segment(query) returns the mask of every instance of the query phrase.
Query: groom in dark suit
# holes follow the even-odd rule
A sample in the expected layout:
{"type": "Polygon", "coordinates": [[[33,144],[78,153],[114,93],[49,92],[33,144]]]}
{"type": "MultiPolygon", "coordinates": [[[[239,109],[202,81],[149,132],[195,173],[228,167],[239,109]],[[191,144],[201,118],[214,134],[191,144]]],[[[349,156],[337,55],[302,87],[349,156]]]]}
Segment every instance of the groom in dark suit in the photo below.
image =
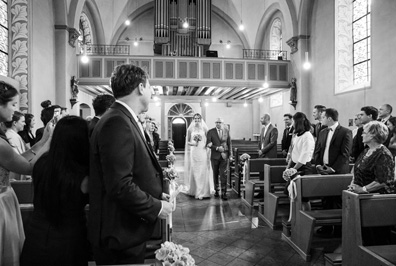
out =
{"type": "Polygon", "coordinates": [[[168,202],[170,196],[164,193],[162,169],[146,141],[144,130],[138,120],[137,115],[148,110],[151,93],[147,73],[139,67],[129,64],[125,64],[116,67],[111,78],[111,85],[116,101],[95,126],[91,139],[89,191],[90,195],[90,207],[88,228],[95,260],[98,265],[123,264],[144,264],[146,242],[152,235],[157,219],[164,219],[171,213],[172,204],[168,202]]]}
{"type": "Polygon", "coordinates": [[[209,130],[207,134],[207,141],[206,145],[211,149],[211,164],[213,171],[213,176],[215,188],[215,197],[219,197],[219,175],[220,178],[222,197],[223,200],[228,200],[226,187],[227,185],[226,175],[225,171],[226,171],[227,162],[228,158],[232,156],[232,152],[231,141],[229,131],[227,127],[223,125],[223,121],[222,118],[217,118],[216,122],[216,127],[209,130]]]}

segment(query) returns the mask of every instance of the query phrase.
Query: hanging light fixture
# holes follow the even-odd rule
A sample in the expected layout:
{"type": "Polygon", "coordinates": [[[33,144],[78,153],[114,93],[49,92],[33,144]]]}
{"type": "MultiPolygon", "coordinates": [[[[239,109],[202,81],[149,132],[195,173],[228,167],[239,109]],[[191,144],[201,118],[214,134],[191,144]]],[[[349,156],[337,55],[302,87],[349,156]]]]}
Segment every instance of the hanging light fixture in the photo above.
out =
{"type": "Polygon", "coordinates": [[[217,102],[217,98],[215,97],[213,97],[212,100],[212,102],[217,102]]]}
{"type": "Polygon", "coordinates": [[[245,101],[243,106],[246,108],[248,105],[246,101],[245,101]]]}
{"type": "Polygon", "coordinates": [[[240,4],[241,2],[241,22],[239,26],[239,30],[242,31],[245,29],[244,24],[243,26],[242,16],[243,12],[242,7],[242,0],[241,0],[240,4]]]}
{"type": "Polygon", "coordinates": [[[182,20],[182,24],[183,28],[187,29],[188,28],[189,28],[188,18],[187,17],[183,19],[182,20]]]}
{"type": "Polygon", "coordinates": [[[226,46],[227,49],[230,49],[231,45],[231,41],[228,40],[226,46]]]}
{"type": "Polygon", "coordinates": [[[84,65],[85,64],[89,62],[89,59],[87,55],[87,51],[86,44],[84,44],[83,49],[84,51],[82,56],[81,57],[81,61],[84,65]]]}
{"type": "Polygon", "coordinates": [[[131,22],[130,21],[128,18],[125,22],[125,25],[128,26],[129,26],[131,22]]]}
{"type": "Polygon", "coordinates": [[[267,75],[265,75],[265,82],[263,84],[264,89],[267,89],[269,86],[267,79],[267,75]]]}
{"type": "Polygon", "coordinates": [[[258,99],[258,102],[261,103],[263,102],[263,99],[261,95],[258,99]]]}
{"type": "Polygon", "coordinates": [[[303,67],[305,70],[309,70],[311,67],[311,63],[309,62],[308,51],[306,51],[305,54],[305,60],[303,66],[303,67]]]}

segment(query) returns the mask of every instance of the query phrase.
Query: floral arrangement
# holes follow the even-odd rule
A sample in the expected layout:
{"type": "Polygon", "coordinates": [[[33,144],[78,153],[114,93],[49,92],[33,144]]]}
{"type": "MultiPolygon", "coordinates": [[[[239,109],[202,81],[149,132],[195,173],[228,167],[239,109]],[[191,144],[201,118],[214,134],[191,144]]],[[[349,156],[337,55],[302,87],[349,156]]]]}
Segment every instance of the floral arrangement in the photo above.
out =
{"type": "Polygon", "coordinates": [[[282,176],[285,181],[289,181],[290,180],[297,174],[297,170],[294,168],[289,168],[284,171],[282,176]]]}
{"type": "Polygon", "coordinates": [[[241,162],[245,162],[247,160],[251,158],[249,154],[245,153],[240,156],[240,160],[241,162]]]}
{"type": "Polygon", "coordinates": [[[178,178],[178,172],[174,169],[176,168],[170,167],[168,168],[164,168],[163,173],[165,179],[170,181],[172,180],[176,180],[174,179],[178,178]]]}
{"type": "Polygon", "coordinates": [[[166,156],[166,160],[171,164],[175,164],[174,163],[176,159],[176,156],[172,153],[166,156]]]}
{"type": "Polygon", "coordinates": [[[174,145],[172,140],[169,140],[168,143],[168,149],[170,153],[173,153],[175,150],[174,145]]]}
{"type": "Polygon", "coordinates": [[[155,256],[157,260],[162,261],[164,266],[193,266],[195,265],[195,261],[189,253],[190,251],[189,249],[171,242],[166,241],[165,243],[161,244],[161,248],[155,251],[155,256]]]}
{"type": "Polygon", "coordinates": [[[193,140],[197,142],[198,142],[202,140],[202,136],[200,134],[196,134],[196,136],[195,134],[193,140]]]}

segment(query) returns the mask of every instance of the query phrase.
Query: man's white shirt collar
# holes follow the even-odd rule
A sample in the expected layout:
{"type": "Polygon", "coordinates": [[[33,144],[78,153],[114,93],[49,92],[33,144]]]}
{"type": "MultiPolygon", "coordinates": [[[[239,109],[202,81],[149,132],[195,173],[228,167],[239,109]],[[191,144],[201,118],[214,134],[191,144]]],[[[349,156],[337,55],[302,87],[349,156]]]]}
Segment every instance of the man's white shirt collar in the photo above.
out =
{"type": "Polygon", "coordinates": [[[137,123],[142,134],[144,137],[143,127],[140,122],[137,116],[133,110],[125,103],[121,101],[117,100],[115,101],[120,104],[126,108],[130,113],[134,119],[137,123]]]}

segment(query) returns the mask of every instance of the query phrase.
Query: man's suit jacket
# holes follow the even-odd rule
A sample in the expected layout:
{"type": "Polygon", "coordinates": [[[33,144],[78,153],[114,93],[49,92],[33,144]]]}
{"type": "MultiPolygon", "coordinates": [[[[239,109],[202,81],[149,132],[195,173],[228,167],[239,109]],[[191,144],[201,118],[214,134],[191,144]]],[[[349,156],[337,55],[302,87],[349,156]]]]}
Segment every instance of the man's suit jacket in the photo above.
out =
{"type": "Polygon", "coordinates": [[[360,154],[364,149],[365,144],[363,142],[362,134],[363,130],[363,126],[359,128],[358,129],[356,135],[353,140],[353,143],[351,157],[354,157],[355,159],[356,160],[360,154]]]}
{"type": "Polygon", "coordinates": [[[287,153],[290,146],[294,130],[294,127],[292,126],[291,125],[289,130],[287,127],[284,130],[282,140],[282,152],[284,149],[287,153]]]}
{"type": "Polygon", "coordinates": [[[116,251],[128,250],[129,255],[140,249],[151,236],[161,208],[161,198],[163,190],[163,177],[161,167],[141,132],[137,123],[128,110],[116,101],[99,121],[94,130],[91,139],[90,168],[90,178],[89,182],[90,204],[89,221],[88,226],[91,243],[94,247],[116,251]]]}
{"type": "Polygon", "coordinates": [[[227,154],[227,158],[232,155],[231,139],[230,136],[228,129],[222,128],[222,137],[220,138],[216,128],[213,128],[208,131],[207,136],[206,135],[207,139],[206,145],[207,145],[211,142],[212,142],[211,151],[211,159],[218,160],[221,158],[221,152],[220,152],[215,149],[221,146],[226,146],[227,150],[225,153],[227,154]]]}
{"type": "Polygon", "coordinates": [[[95,127],[99,120],[100,119],[96,116],[94,117],[89,121],[88,126],[89,136],[91,136],[95,127]]]}
{"type": "Polygon", "coordinates": [[[319,134],[323,129],[327,128],[327,126],[322,124],[320,121],[319,123],[315,124],[314,127],[314,131],[313,136],[317,139],[319,135],[319,134]]]}
{"type": "MultiPolygon", "coordinates": [[[[348,129],[339,125],[338,125],[335,130],[330,142],[329,151],[329,161],[328,165],[335,170],[336,174],[342,174],[349,173],[349,160],[352,144],[352,132],[348,129]]],[[[323,156],[325,151],[327,139],[328,134],[330,129],[323,129],[319,134],[319,136],[316,142],[314,154],[314,161],[316,165],[323,165],[323,156]]]]}
{"type": "Polygon", "coordinates": [[[278,131],[276,127],[275,127],[271,124],[269,124],[268,128],[265,134],[265,136],[263,136],[265,128],[263,126],[260,136],[260,145],[259,149],[263,152],[262,153],[261,157],[268,158],[277,158],[277,145],[278,131]]]}

